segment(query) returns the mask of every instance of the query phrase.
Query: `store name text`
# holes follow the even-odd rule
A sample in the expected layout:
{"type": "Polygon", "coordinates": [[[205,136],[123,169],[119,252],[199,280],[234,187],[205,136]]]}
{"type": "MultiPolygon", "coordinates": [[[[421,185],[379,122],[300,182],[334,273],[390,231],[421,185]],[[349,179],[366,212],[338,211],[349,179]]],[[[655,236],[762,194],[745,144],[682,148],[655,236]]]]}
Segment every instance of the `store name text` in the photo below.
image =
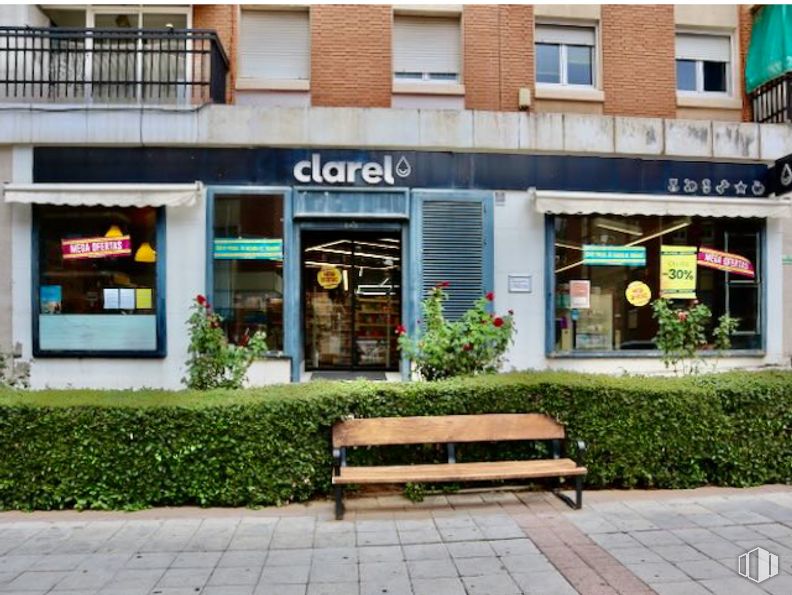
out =
{"type": "Polygon", "coordinates": [[[363,183],[371,185],[383,183],[387,185],[395,185],[395,176],[404,178],[410,175],[412,168],[404,156],[400,158],[394,167],[392,156],[388,155],[383,158],[382,163],[375,162],[331,161],[322,163],[321,154],[313,153],[310,160],[299,161],[295,165],[293,171],[294,178],[300,183],[333,184],[355,184],[358,180],[358,174],[363,183]]]}

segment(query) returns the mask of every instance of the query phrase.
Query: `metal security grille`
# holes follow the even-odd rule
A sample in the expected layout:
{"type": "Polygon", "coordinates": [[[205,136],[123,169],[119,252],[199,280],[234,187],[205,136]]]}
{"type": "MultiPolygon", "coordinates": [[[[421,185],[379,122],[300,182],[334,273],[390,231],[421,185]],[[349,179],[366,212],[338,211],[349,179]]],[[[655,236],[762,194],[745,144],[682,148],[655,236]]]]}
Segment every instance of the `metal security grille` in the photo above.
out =
{"type": "Polygon", "coordinates": [[[485,245],[484,218],[484,204],[480,201],[424,200],[422,204],[422,263],[423,277],[422,282],[423,294],[427,295],[437,283],[445,281],[451,283],[448,291],[450,298],[444,305],[446,317],[452,320],[458,319],[485,291],[484,251],[485,245]]]}
{"type": "Polygon", "coordinates": [[[783,123],[792,122],[792,73],[789,72],[760,86],[749,94],[751,102],[754,122],[763,123],[783,123]]]}
{"type": "Polygon", "coordinates": [[[226,77],[228,70],[228,61],[215,32],[203,30],[112,29],[0,27],[0,101],[94,103],[200,104],[210,102],[225,103],[226,77]]]}

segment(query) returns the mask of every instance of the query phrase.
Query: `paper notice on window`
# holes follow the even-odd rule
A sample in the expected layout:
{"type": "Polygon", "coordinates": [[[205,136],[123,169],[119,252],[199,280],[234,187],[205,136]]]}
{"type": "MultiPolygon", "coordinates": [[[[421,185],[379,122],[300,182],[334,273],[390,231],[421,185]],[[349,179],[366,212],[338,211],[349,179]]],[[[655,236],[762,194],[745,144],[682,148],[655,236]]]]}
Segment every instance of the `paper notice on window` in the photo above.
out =
{"type": "Polygon", "coordinates": [[[137,309],[152,309],[152,288],[137,288],[135,291],[135,303],[137,309]]]}
{"type": "Polygon", "coordinates": [[[125,310],[135,310],[135,290],[130,288],[120,288],[119,291],[119,308],[125,310]]]}
{"type": "Polygon", "coordinates": [[[119,309],[119,288],[105,288],[103,291],[103,308],[106,310],[115,310],[119,309]]]}
{"type": "Polygon", "coordinates": [[[570,307],[573,309],[590,309],[590,302],[591,288],[589,280],[570,280],[569,284],[570,292],[570,307]]]}

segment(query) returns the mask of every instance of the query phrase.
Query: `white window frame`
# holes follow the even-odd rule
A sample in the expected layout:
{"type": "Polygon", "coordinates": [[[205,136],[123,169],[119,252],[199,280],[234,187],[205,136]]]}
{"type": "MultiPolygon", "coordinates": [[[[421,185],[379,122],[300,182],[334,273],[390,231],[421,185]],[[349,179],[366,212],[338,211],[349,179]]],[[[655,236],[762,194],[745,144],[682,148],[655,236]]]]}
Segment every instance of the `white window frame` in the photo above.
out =
{"type": "Polygon", "coordinates": [[[688,29],[678,28],[675,33],[675,87],[678,98],[721,99],[731,99],[735,97],[735,82],[739,79],[736,70],[737,61],[736,54],[737,48],[735,31],[688,29]],[[682,58],[677,58],[676,51],[677,36],[686,35],[711,36],[715,37],[728,38],[729,44],[729,60],[726,64],[726,91],[704,91],[704,62],[710,60],[682,58]],[[678,88],[678,82],[676,78],[676,67],[679,60],[691,61],[695,62],[695,90],[682,90],[678,88]]]}
{"type": "MultiPolygon", "coordinates": [[[[536,86],[551,89],[589,90],[598,88],[600,78],[598,73],[600,40],[598,23],[581,22],[547,21],[535,22],[534,41],[534,56],[536,56],[536,45],[559,45],[559,75],[560,79],[558,83],[541,82],[536,79],[536,67],[534,77],[536,86]],[[542,27],[551,27],[553,26],[593,30],[594,44],[586,47],[591,47],[591,84],[568,83],[568,47],[582,44],[549,43],[536,41],[536,30],[542,27]]],[[[538,63],[535,57],[535,65],[538,63]]]]}

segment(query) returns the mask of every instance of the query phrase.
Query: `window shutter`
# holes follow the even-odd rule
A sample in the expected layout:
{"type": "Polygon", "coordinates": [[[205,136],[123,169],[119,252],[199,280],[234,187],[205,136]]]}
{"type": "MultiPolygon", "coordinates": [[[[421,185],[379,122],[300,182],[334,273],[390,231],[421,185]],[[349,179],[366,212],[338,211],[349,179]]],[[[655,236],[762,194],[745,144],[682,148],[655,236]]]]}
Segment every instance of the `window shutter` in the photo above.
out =
{"type": "Polygon", "coordinates": [[[676,35],[676,59],[712,61],[719,62],[731,62],[731,45],[729,36],[722,36],[699,34],[688,34],[680,33],[676,35]]]}
{"type": "Polygon", "coordinates": [[[445,281],[451,283],[448,290],[449,298],[443,306],[447,319],[456,320],[479,298],[488,290],[489,278],[485,226],[485,210],[483,200],[439,200],[424,198],[421,209],[422,221],[421,245],[422,249],[422,282],[423,298],[439,283],[445,281]]]}
{"type": "Polygon", "coordinates": [[[244,78],[287,80],[308,80],[310,76],[310,39],[309,16],[308,11],[243,10],[241,16],[239,51],[239,77],[244,78]]]}
{"type": "Polygon", "coordinates": [[[535,43],[574,45],[595,46],[595,29],[590,27],[564,26],[552,25],[536,25],[535,38],[535,43]]]}
{"type": "Polygon", "coordinates": [[[443,73],[453,73],[458,75],[460,71],[460,38],[461,32],[459,18],[402,16],[396,15],[394,19],[393,40],[393,54],[394,72],[443,73]]]}

